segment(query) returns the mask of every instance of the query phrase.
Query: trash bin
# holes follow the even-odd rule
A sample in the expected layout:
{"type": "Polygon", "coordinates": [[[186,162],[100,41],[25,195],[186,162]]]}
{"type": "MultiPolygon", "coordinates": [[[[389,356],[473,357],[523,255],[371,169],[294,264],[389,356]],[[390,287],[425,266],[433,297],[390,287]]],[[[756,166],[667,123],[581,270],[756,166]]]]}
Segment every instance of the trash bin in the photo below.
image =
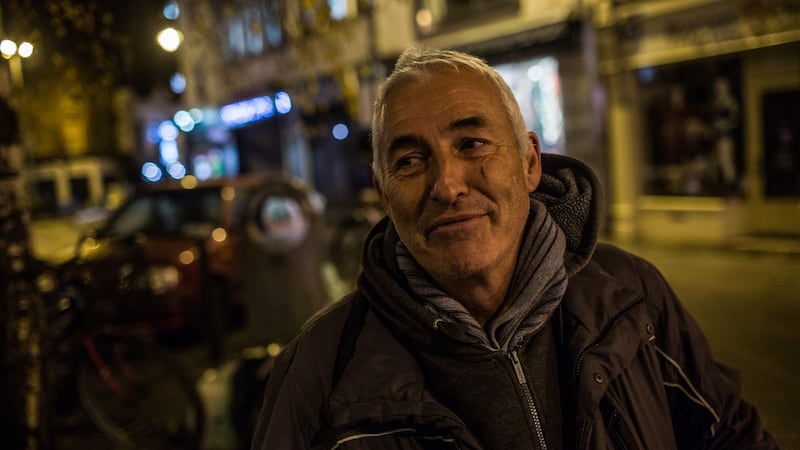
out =
{"type": "Polygon", "coordinates": [[[246,231],[242,240],[243,274],[243,295],[247,312],[248,333],[259,343],[279,342],[283,345],[296,335],[301,325],[312,315],[326,304],[327,298],[322,275],[322,267],[325,257],[325,239],[320,196],[297,179],[273,179],[254,191],[246,209],[244,222],[246,231]]]}

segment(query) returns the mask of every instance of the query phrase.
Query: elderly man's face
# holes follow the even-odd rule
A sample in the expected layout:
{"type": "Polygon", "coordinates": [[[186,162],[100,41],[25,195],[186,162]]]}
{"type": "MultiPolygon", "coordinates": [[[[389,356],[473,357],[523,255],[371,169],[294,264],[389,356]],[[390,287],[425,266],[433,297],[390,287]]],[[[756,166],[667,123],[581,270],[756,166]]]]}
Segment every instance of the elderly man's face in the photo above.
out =
{"type": "Polygon", "coordinates": [[[411,82],[393,91],[387,99],[384,122],[385,132],[381,144],[385,157],[382,186],[378,186],[387,213],[394,223],[401,239],[423,268],[440,283],[508,275],[513,269],[522,232],[529,210],[528,194],[537,186],[541,173],[537,137],[529,132],[524,158],[519,150],[515,135],[499,100],[499,94],[489,80],[476,72],[447,70],[411,82]]]}

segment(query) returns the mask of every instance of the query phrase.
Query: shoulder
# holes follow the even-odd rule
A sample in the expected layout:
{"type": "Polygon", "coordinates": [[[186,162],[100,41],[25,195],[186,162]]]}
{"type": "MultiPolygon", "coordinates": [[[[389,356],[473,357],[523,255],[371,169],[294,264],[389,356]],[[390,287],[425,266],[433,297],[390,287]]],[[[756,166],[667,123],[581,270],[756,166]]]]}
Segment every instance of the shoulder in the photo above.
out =
{"type": "Polygon", "coordinates": [[[292,360],[291,366],[296,370],[302,373],[325,373],[328,366],[332,365],[337,351],[340,338],[346,321],[352,307],[354,295],[350,294],[340,300],[325,307],[317,312],[304,323],[295,337],[287,346],[285,351],[292,360]]]}
{"type": "Polygon", "coordinates": [[[281,388],[297,392],[312,398],[322,398],[325,394],[336,355],[343,328],[352,306],[352,294],[322,309],[306,321],[298,333],[286,346],[276,359],[274,368],[270,378],[270,383],[274,385],[280,383],[281,388]]]}
{"type": "Polygon", "coordinates": [[[640,302],[644,305],[651,316],[659,316],[665,308],[669,309],[677,299],[668,283],[657,268],[649,261],[637,255],[613,245],[605,243],[598,243],[592,257],[581,270],[570,278],[568,289],[564,301],[567,312],[578,317],[607,317],[619,313],[640,302]]]}
{"type": "Polygon", "coordinates": [[[300,328],[295,340],[302,339],[315,339],[335,330],[338,326],[340,332],[342,326],[352,307],[356,294],[355,292],[351,292],[339,300],[324,307],[311,316],[300,328]]]}
{"type": "Polygon", "coordinates": [[[666,281],[658,269],[649,261],[642,257],[614,245],[606,243],[598,243],[590,261],[576,276],[576,282],[580,282],[583,277],[591,277],[601,274],[630,289],[644,295],[651,294],[653,289],[660,289],[666,287],[666,281]]]}

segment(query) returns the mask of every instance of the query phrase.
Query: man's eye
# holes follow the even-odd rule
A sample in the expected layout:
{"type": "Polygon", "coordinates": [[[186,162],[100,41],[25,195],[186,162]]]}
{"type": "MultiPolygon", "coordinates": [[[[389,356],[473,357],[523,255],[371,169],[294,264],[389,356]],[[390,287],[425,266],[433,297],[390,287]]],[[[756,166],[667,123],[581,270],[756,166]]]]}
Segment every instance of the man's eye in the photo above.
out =
{"type": "Polygon", "coordinates": [[[470,139],[465,139],[460,142],[459,149],[468,151],[475,150],[479,149],[483,147],[488,143],[482,140],[469,138],[470,139]]]}
{"type": "Polygon", "coordinates": [[[400,168],[405,167],[412,164],[413,162],[413,158],[411,157],[402,157],[397,160],[394,165],[396,168],[400,168]]]}
{"type": "Polygon", "coordinates": [[[417,155],[407,155],[396,159],[391,166],[393,172],[400,175],[408,175],[413,174],[421,169],[424,165],[423,159],[417,155]]]}

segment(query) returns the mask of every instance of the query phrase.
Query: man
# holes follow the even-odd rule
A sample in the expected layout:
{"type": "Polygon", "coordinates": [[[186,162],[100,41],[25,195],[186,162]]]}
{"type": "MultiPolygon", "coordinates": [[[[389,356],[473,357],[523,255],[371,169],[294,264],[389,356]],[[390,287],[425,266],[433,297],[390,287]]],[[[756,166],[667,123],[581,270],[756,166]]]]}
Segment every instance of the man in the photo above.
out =
{"type": "Polygon", "coordinates": [[[413,48],[405,51],[379,93],[373,118],[374,181],[387,215],[368,235],[357,291],[311,319],[278,359],[270,379],[252,448],[258,449],[338,448],[575,449],[777,448],[769,435],[762,431],[756,411],[740,399],[737,375],[713,362],[706,339],[655,268],[643,260],[608,245],[598,244],[600,189],[590,169],[570,158],[541,154],[537,135],[527,131],[514,97],[502,78],[481,60],[463,53],[413,48]]]}

